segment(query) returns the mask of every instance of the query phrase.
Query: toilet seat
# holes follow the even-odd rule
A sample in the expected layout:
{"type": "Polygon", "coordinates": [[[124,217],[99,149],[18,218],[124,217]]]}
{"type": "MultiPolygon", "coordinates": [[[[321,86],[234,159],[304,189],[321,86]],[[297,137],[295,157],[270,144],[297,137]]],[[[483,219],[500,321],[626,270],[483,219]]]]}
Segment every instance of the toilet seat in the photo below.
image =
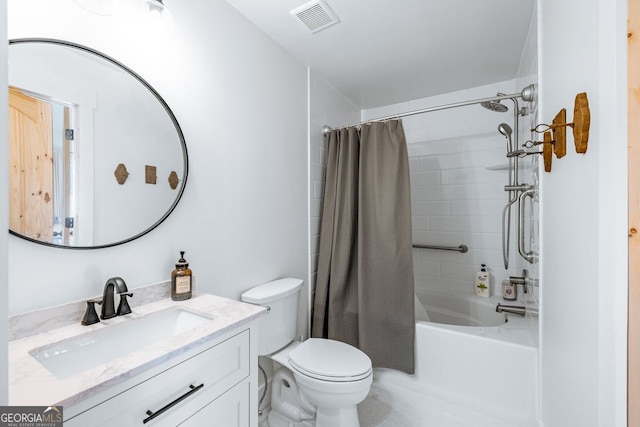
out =
{"type": "Polygon", "coordinates": [[[289,357],[291,367],[303,375],[317,379],[332,382],[347,382],[358,381],[366,378],[372,374],[372,366],[371,361],[367,355],[358,349],[348,344],[336,340],[326,339],[310,338],[291,351],[289,357]]]}

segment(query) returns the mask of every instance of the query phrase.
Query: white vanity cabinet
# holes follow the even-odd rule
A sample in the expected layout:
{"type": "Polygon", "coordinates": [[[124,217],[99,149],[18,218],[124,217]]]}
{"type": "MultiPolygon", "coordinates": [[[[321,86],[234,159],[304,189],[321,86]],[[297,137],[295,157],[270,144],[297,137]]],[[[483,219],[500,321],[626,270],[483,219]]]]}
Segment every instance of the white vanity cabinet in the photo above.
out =
{"type": "Polygon", "coordinates": [[[191,356],[178,362],[167,361],[161,366],[162,370],[152,376],[139,375],[140,381],[127,382],[126,390],[113,390],[111,396],[108,391],[102,392],[100,402],[64,422],[65,427],[120,426],[205,426],[244,427],[255,426],[257,415],[252,413],[255,403],[255,370],[257,366],[257,354],[251,352],[251,329],[245,329],[230,336],[202,346],[191,356]]]}

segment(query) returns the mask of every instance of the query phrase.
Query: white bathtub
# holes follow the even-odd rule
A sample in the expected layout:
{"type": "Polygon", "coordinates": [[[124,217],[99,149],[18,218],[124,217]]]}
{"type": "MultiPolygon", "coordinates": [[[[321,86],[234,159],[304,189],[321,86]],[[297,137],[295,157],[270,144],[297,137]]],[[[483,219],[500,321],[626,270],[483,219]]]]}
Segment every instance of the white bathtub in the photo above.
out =
{"type": "Polygon", "coordinates": [[[430,322],[442,324],[465,326],[499,326],[503,324],[507,321],[507,316],[503,313],[498,313],[494,310],[498,302],[511,304],[501,299],[478,297],[470,293],[466,295],[458,293],[449,293],[416,288],[416,296],[426,311],[430,322]]]}
{"type": "MultiPolygon", "coordinates": [[[[538,426],[537,395],[537,344],[536,329],[531,325],[538,320],[495,313],[496,303],[507,303],[498,297],[486,299],[472,295],[447,294],[440,292],[417,290],[417,298],[423,302],[431,321],[418,321],[416,325],[416,374],[410,375],[387,369],[376,369],[374,376],[375,380],[407,388],[453,405],[496,418],[507,425],[528,426],[538,426]]],[[[490,425],[472,422],[468,425],[490,425]]]]}

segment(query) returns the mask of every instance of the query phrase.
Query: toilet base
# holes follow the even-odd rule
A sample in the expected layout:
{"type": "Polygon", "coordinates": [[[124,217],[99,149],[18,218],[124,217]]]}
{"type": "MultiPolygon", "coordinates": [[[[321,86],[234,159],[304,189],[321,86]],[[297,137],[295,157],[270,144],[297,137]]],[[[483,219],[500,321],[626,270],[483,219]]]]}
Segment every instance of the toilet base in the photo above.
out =
{"type": "Polygon", "coordinates": [[[356,406],[345,408],[329,408],[319,409],[316,414],[316,420],[315,427],[360,427],[360,425],[356,406]]]}
{"type": "Polygon", "coordinates": [[[307,420],[299,422],[295,422],[274,411],[270,411],[267,418],[267,423],[268,427],[316,427],[315,421],[311,420],[307,420]]]}

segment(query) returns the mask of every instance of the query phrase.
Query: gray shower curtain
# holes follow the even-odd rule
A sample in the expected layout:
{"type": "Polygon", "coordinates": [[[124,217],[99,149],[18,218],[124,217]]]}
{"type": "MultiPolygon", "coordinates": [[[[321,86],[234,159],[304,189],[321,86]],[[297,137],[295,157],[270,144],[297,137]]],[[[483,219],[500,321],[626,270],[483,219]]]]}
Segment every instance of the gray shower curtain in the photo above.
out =
{"type": "Polygon", "coordinates": [[[355,127],[330,132],[318,266],[312,325],[312,336],[336,339],[358,347],[370,357],[374,367],[386,367],[414,373],[414,348],[415,326],[410,194],[408,156],[402,120],[364,124],[359,132],[355,127]]]}

